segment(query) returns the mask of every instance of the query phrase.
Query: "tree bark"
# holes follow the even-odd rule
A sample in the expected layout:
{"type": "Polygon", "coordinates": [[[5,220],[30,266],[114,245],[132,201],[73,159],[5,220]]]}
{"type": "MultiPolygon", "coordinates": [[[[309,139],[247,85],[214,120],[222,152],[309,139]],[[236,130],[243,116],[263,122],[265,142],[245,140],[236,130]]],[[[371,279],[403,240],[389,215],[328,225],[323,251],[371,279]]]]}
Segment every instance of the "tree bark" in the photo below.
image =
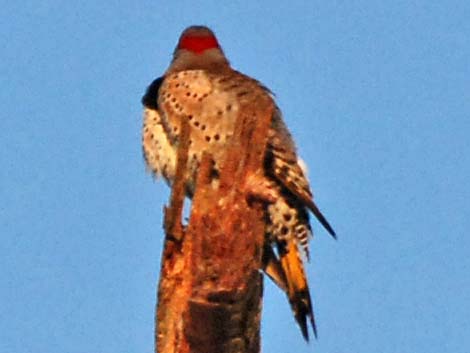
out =
{"type": "Polygon", "coordinates": [[[188,227],[183,227],[181,223],[184,195],[189,133],[188,123],[183,123],[179,144],[177,169],[169,207],[165,209],[165,241],[158,294],[156,321],[156,353],[260,353],[260,327],[262,284],[262,255],[264,243],[265,219],[265,201],[260,199],[250,188],[250,179],[262,170],[269,126],[274,107],[271,100],[266,97],[257,97],[256,101],[245,101],[240,109],[244,114],[239,115],[233,135],[228,145],[217,183],[212,180],[213,161],[210,155],[204,154],[199,168],[188,227]]]}

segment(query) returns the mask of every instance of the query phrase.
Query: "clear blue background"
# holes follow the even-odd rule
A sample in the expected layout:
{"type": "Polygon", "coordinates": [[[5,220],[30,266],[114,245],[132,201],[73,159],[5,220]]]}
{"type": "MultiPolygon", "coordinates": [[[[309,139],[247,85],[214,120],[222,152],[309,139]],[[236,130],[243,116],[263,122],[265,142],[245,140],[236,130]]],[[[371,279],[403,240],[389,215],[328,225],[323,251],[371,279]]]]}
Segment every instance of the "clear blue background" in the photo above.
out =
{"type": "Polygon", "coordinates": [[[469,206],[470,142],[470,3],[466,1],[323,2],[289,1],[172,1],[2,1],[0,19],[0,148],[0,352],[85,352],[153,352],[154,307],[162,244],[162,208],[168,197],[167,186],[146,174],[140,148],[141,111],[140,98],[147,84],[166,69],[180,32],[190,24],[207,24],[214,29],[234,67],[262,81],[274,91],[307,165],[317,201],[339,234],[339,242],[332,241],[317,223],[308,272],[315,301],[320,340],[305,345],[283,295],[271,283],[266,284],[262,332],[264,352],[327,352],[468,353],[470,349],[470,217],[469,206]]]}

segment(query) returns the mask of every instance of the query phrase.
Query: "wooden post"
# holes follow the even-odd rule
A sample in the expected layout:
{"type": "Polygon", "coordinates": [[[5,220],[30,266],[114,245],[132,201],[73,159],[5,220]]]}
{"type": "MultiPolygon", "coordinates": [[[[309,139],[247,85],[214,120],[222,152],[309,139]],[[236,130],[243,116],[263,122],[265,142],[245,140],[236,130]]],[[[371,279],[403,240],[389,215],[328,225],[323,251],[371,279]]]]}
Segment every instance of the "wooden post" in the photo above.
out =
{"type": "Polygon", "coordinates": [[[187,123],[183,123],[178,154],[177,171],[169,207],[165,209],[165,241],[159,287],[156,321],[156,353],[260,353],[260,327],[262,284],[261,274],[265,224],[264,203],[251,195],[247,182],[248,178],[263,168],[263,164],[268,132],[274,107],[270,98],[261,96],[254,101],[247,101],[241,110],[246,113],[239,116],[220,171],[220,179],[217,185],[211,179],[212,160],[210,155],[204,153],[198,174],[189,223],[186,229],[181,225],[181,218],[184,195],[184,171],[187,160],[189,128],[187,123]]]}

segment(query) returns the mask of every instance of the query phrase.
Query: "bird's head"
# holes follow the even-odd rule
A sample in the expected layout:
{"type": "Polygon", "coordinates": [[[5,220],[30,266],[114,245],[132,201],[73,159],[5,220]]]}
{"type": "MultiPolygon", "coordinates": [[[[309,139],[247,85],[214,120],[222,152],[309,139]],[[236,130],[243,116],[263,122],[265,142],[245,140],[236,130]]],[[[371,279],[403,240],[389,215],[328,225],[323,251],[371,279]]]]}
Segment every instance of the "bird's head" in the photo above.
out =
{"type": "Polygon", "coordinates": [[[173,60],[168,71],[178,71],[194,69],[204,69],[208,70],[224,68],[229,66],[229,63],[224,54],[213,31],[207,27],[203,26],[192,26],[185,29],[182,33],[174,52],[173,60]]]}

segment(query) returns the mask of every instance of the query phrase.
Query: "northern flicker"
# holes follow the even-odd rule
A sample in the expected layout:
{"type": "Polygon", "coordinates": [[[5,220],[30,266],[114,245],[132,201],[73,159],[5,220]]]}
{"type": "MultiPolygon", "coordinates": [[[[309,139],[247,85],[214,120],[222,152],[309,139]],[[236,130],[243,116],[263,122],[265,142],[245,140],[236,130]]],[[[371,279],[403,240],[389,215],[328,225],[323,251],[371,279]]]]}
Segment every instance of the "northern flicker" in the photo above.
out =
{"type": "MultiPolygon", "coordinates": [[[[148,166],[155,176],[163,176],[170,186],[175,176],[177,145],[182,119],[188,119],[190,127],[190,143],[186,179],[187,196],[191,197],[194,192],[195,179],[203,151],[207,151],[213,156],[216,171],[220,164],[224,149],[233,132],[243,97],[249,95],[253,97],[262,96],[273,100],[271,92],[257,81],[233,69],[224,54],[215,35],[209,28],[202,26],[192,26],[183,31],[176,47],[171,64],[164,75],[151,83],[142,99],[144,108],[143,143],[144,157],[148,166]]],[[[308,211],[312,212],[331,235],[335,237],[335,233],[315,204],[308,181],[302,169],[293,139],[282,119],[281,112],[276,106],[269,132],[269,139],[262,173],[265,183],[276,195],[275,201],[267,206],[266,243],[264,256],[266,263],[264,270],[277,285],[286,292],[296,319],[306,340],[308,340],[307,318],[316,336],[316,330],[311,299],[303,264],[303,257],[308,258],[308,239],[312,235],[308,211]]]]}

